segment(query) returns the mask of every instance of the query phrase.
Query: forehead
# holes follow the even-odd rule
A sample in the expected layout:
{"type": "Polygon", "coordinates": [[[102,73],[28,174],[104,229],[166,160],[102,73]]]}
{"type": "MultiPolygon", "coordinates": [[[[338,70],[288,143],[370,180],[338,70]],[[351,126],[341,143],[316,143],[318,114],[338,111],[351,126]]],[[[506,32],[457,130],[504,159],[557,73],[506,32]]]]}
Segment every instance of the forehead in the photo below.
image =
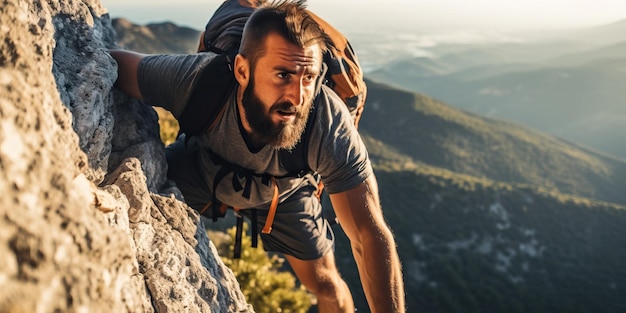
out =
{"type": "Polygon", "coordinates": [[[320,45],[316,43],[302,47],[299,46],[290,42],[278,34],[271,33],[266,37],[265,44],[265,52],[258,62],[266,63],[264,65],[275,66],[307,67],[311,70],[317,71],[321,68],[322,58],[322,51],[320,45]]]}

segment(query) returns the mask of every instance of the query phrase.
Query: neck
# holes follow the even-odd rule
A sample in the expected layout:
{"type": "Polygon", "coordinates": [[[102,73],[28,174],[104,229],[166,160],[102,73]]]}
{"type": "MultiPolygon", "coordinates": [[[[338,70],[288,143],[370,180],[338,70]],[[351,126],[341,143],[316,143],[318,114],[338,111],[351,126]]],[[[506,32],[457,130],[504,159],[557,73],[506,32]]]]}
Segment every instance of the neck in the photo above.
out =
{"type": "Polygon", "coordinates": [[[246,137],[252,133],[252,129],[246,117],[246,114],[245,109],[243,105],[243,98],[244,90],[240,85],[237,89],[236,101],[237,105],[239,119],[243,130],[245,131],[245,135],[246,137]]]}
{"type": "Polygon", "coordinates": [[[253,132],[251,127],[247,120],[245,110],[243,106],[243,93],[242,88],[238,88],[237,96],[236,101],[237,107],[238,123],[240,131],[248,149],[250,152],[255,153],[261,150],[265,145],[263,144],[254,144],[251,137],[253,132]]]}

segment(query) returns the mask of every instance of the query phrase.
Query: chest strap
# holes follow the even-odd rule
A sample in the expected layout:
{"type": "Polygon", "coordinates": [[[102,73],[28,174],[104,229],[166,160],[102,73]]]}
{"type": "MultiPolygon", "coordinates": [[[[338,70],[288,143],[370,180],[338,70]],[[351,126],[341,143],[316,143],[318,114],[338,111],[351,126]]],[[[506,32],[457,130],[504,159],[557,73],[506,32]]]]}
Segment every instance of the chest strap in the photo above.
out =
{"type": "MultiPolygon", "coordinates": [[[[212,210],[212,218],[214,222],[220,217],[225,216],[226,211],[229,207],[234,210],[237,218],[234,251],[233,258],[238,259],[241,257],[241,246],[243,226],[243,216],[239,213],[240,209],[220,202],[216,198],[213,202],[209,202],[198,212],[203,215],[211,208],[212,210]]],[[[261,232],[264,234],[271,234],[272,226],[276,213],[279,200],[279,191],[275,176],[271,177],[271,181],[274,187],[273,197],[272,198],[264,226],[261,232]]],[[[256,248],[258,244],[257,209],[252,209],[251,216],[251,233],[252,247],[256,248]]]]}
{"type": "Polygon", "coordinates": [[[272,183],[274,186],[274,191],[272,200],[269,209],[265,224],[262,230],[263,235],[264,234],[268,234],[271,232],[272,228],[273,220],[274,220],[278,205],[279,195],[278,185],[277,185],[275,177],[272,177],[272,183]]]}

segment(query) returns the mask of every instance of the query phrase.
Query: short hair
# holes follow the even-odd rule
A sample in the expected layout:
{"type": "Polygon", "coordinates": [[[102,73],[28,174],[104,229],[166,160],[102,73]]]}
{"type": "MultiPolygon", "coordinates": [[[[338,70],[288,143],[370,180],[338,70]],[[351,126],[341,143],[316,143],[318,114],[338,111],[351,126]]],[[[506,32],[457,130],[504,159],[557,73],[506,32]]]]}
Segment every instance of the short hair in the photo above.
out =
{"type": "Polygon", "coordinates": [[[289,42],[301,47],[305,47],[315,44],[319,44],[323,54],[332,43],[327,34],[323,31],[319,25],[308,13],[306,9],[306,0],[279,0],[275,1],[268,1],[264,3],[252,13],[244,28],[239,54],[245,57],[253,69],[256,64],[257,60],[265,54],[265,40],[269,34],[275,33],[281,36],[289,42]]]}

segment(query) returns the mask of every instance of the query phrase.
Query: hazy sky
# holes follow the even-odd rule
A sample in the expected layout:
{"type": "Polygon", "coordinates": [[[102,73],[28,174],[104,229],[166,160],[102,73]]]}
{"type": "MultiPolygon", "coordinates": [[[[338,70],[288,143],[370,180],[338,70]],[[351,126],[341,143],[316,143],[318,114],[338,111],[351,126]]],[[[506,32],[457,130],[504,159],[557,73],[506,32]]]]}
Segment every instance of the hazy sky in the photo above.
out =
{"type": "MultiPolygon", "coordinates": [[[[512,30],[521,29],[564,28],[582,26],[593,26],[607,24],[626,19],[626,0],[383,0],[379,1],[363,0],[309,0],[309,8],[341,29],[408,28],[423,32],[466,29],[512,30]]],[[[178,24],[200,29],[223,0],[178,0],[174,1],[156,0],[100,0],[113,17],[127,17],[132,21],[140,24],[170,20],[178,24]]]]}

